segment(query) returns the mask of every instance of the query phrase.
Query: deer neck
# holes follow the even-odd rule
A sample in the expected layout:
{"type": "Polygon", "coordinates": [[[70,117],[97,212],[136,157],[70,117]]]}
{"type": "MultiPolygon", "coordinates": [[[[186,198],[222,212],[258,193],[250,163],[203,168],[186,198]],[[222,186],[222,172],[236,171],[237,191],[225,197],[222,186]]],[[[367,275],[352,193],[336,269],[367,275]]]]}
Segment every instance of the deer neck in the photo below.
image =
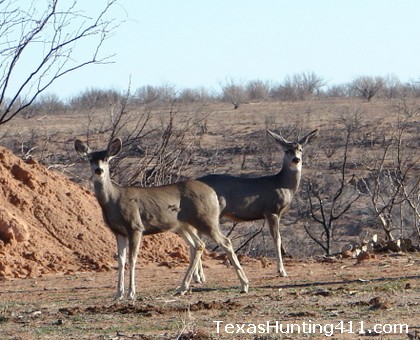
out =
{"type": "Polygon", "coordinates": [[[294,194],[298,189],[300,184],[301,176],[301,169],[300,167],[296,168],[292,168],[285,166],[284,165],[280,172],[276,175],[278,178],[280,182],[282,188],[288,189],[292,191],[294,194]]]}
{"type": "Polygon", "coordinates": [[[95,195],[97,199],[101,206],[107,205],[107,204],[116,200],[118,195],[117,189],[115,184],[113,184],[108,174],[104,173],[101,177],[95,177],[93,182],[94,186],[95,195]]]}

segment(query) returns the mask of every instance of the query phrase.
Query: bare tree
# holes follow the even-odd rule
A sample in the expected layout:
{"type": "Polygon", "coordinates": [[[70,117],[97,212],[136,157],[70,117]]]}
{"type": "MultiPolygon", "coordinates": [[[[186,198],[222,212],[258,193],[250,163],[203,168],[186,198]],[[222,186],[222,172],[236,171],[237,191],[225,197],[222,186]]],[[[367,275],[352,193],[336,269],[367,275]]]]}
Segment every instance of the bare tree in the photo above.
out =
{"type": "Polygon", "coordinates": [[[228,79],[224,82],[226,83],[221,83],[222,93],[222,100],[228,102],[232,103],[235,109],[236,109],[247,100],[247,94],[243,85],[237,83],[232,79],[228,79]]]}
{"type": "Polygon", "coordinates": [[[112,165],[113,180],[125,185],[133,185],[152,186],[168,184],[187,178],[187,166],[191,161],[193,149],[201,130],[201,123],[206,120],[206,115],[201,114],[199,110],[186,114],[179,112],[174,101],[169,109],[156,109],[147,103],[142,106],[132,97],[129,88],[126,93],[114,98],[116,99],[109,103],[109,114],[104,116],[103,110],[89,115],[85,139],[94,145],[97,141],[110,143],[117,137],[121,138],[124,148],[120,156],[115,159],[112,165]]]}
{"type": "Polygon", "coordinates": [[[115,90],[111,89],[106,90],[102,89],[91,88],[82,92],[77,96],[72,98],[69,103],[69,107],[74,110],[79,110],[86,111],[94,109],[106,109],[114,104],[119,101],[122,94],[115,90]]]}
{"type": "Polygon", "coordinates": [[[246,86],[246,90],[247,96],[249,100],[256,101],[268,100],[270,93],[270,85],[268,82],[264,82],[260,80],[253,80],[249,82],[248,82],[246,86]]]}
{"type": "Polygon", "coordinates": [[[403,92],[402,90],[403,88],[402,84],[398,77],[395,75],[388,75],[384,81],[383,91],[388,99],[397,98],[401,96],[403,92]]]}
{"type": "Polygon", "coordinates": [[[271,96],[278,99],[283,100],[304,100],[314,96],[319,95],[322,88],[326,84],[324,80],[313,72],[304,72],[296,74],[292,76],[287,76],[282,84],[278,86],[271,89],[271,96]]]}
{"type": "Polygon", "coordinates": [[[298,74],[293,75],[293,82],[295,89],[297,93],[297,97],[302,100],[314,95],[318,95],[321,89],[325,84],[325,82],[322,78],[318,76],[313,72],[305,72],[298,74]]]}
{"type": "Polygon", "coordinates": [[[175,86],[173,84],[165,83],[158,86],[153,86],[149,85],[140,87],[135,91],[132,99],[138,104],[147,107],[148,110],[152,110],[157,108],[160,106],[165,106],[172,105],[176,101],[182,101],[182,98],[180,98],[175,86]]]}
{"type": "Polygon", "coordinates": [[[212,101],[213,99],[211,93],[204,87],[202,86],[198,88],[186,88],[182,90],[178,96],[178,101],[188,103],[199,103],[206,104],[212,101]]]}
{"type": "MultiPolygon", "coordinates": [[[[139,164],[126,164],[133,172],[132,181],[145,186],[170,184],[186,178],[187,165],[191,162],[192,154],[192,148],[195,142],[198,125],[201,119],[192,115],[183,117],[172,107],[168,114],[162,117],[161,124],[151,131],[148,131],[148,137],[153,140],[153,143],[148,143],[142,142],[144,153],[139,166],[139,164]]],[[[134,140],[129,138],[126,144],[131,144],[134,140]]]]}
{"type": "Polygon", "coordinates": [[[342,164],[338,181],[338,186],[335,190],[332,185],[326,185],[310,178],[306,184],[306,197],[309,204],[309,216],[321,227],[321,231],[314,227],[309,228],[308,225],[304,225],[306,231],[309,237],[323,249],[327,255],[331,255],[335,229],[337,224],[337,221],[345,215],[359,198],[361,194],[358,194],[348,185],[347,170],[350,136],[352,131],[352,125],[347,125],[346,138],[342,164]]]}
{"type": "Polygon", "coordinates": [[[407,230],[406,225],[411,223],[410,213],[405,206],[411,207],[411,212],[414,216],[414,229],[418,229],[418,206],[419,188],[418,171],[416,168],[419,160],[419,156],[407,146],[410,142],[406,138],[407,134],[407,130],[411,128],[416,121],[416,117],[409,114],[389,129],[387,129],[388,133],[384,133],[383,147],[379,150],[372,150],[370,157],[365,157],[365,165],[368,171],[368,175],[360,180],[359,190],[370,198],[371,206],[384,231],[385,235],[388,240],[392,240],[406,236],[405,233],[412,233],[412,230],[407,230]]]}
{"type": "Polygon", "coordinates": [[[417,178],[417,180],[414,180],[410,189],[403,185],[403,194],[408,206],[411,210],[412,216],[412,221],[415,233],[417,234],[417,237],[420,241],[420,178],[417,178]]]}
{"type": "Polygon", "coordinates": [[[6,123],[23,110],[32,104],[38,96],[51,86],[54,82],[72,72],[91,64],[102,64],[110,62],[111,55],[101,56],[100,51],[103,44],[109,35],[117,26],[114,19],[110,19],[106,16],[117,0],[107,0],[93,17],[84,12],[77,0],[70,1],[50,0],[44,2],[16,0],[0,0],[0,120],[0,124],[6,123]]]}
{"type": "Polygon", "coordinates": [[[356,93],[360,97],[367,100],[369,102],[378,92],[384,85],[385,83],[384,79],[381,77],[362,76],[355,79],[352,83],[351,87],[356,93]]]}
{"type": "Polygon", "coordinates": [[[370,197],[371,205],[376,216],[379,220],[385,233],[386,238],[389,240],[394,240],[393,231],[398,229],[394,225],[395,210],[397,210],[397,206],[401,204],[401,189],[402,191],[401,181],[396,178],[397,174],[394,168],[388,167],[386,161],[389,156],[388,154],[391,153],[393,143],[392,141],[388,141],[385,146],[382,154],[370,160],[368,166],[369,172],[369,176],[361,179],[363,186],[362,192],[366,193],[370,197]]]}

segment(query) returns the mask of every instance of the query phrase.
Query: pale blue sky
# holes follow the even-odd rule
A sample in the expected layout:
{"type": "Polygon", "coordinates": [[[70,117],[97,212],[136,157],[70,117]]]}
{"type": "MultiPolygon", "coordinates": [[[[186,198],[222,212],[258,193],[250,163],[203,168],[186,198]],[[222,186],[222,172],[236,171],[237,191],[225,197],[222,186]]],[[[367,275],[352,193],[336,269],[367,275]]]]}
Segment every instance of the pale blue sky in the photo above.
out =
{"type": "MultiPolygon", "coordinates": [[[[195,88],[201,86],[217,90],[226,79],[242,82],[256,79],[280,82],[288,75],[303,72],[314,72],[325,79],[328,85],[345,83],[361,75],[380,76],[395,75],[403,81],[420,79],[420,0],[414,0],[248,0],[119,0],[120,6],[126,10],[127,20],[105,44],[102,54],[115,54],[114,63],[100,66],[91,66],[73,74],[51,87],[51,91],[63,97],[76,95],[88,88],[103,88],[126,89],[130,78],[132,90],[144,85],[172,84],[181,89],[187,87],[195,88]]],[[[126,14],[117,6],[114,13],[121,18],[126,14]]],[[[95,1],[85,1],[86,6],[94,6],[99,3],[95,1]]]]}

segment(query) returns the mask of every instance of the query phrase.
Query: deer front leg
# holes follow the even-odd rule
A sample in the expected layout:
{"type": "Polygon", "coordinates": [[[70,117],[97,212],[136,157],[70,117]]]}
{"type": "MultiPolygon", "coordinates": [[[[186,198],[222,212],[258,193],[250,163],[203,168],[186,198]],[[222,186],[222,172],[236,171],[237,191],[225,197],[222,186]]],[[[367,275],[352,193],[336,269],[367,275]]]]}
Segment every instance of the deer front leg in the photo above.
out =
{"type": "Polygon", "coordinates": [[[276,257],[277,266],[277,270],[280,276],[282,277],[286,277],[287,275],[283,264],[281,250],[281,241],[279,219],[281,218],[277,215],[275,214],[271,214],[266,216],[267,221],[269,226],[270,232],[272,236],[274,242],[276,257]]]}
{"type": "Polygon", "coordinates": [[[135,275],[136,265],[138,255],[141,241],[142,237],[142,232],[137,230],[132,231],[129,237],[129,257],[130,273],[129,284],[128,299],[134,301],[136,297],[135,279],[135,275]]]}
{"type": "Polygon", "coordinates": [[[123,298],[124,294],[124,277],[126,258],[128,244],[128,240],[126,236],[120,235],[116,235],[117,246],[118,260],[118,279],[117,292],[115,298],[115,299],[119,300],[123,298]]]}

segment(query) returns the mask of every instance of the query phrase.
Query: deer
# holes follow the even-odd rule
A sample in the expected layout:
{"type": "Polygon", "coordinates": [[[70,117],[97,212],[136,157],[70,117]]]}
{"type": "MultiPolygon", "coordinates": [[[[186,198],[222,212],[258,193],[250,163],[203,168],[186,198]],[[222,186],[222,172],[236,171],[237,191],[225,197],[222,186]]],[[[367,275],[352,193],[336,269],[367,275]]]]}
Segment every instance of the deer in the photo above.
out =
{"type": "MultiPolygon", "coordinates": [[[[287,276],[283,263],[281,251],[280,220],[282,215],[290,206],[294,195],[298,190],[301,178],[302,166],[302,155],[303,147],[315,139],[318,133],[318,129],[314,130],[295,142],[288,141],[281,136],[267,129],[267,132],[284,151],[283,166],[278,174],[259,177],[250,177],[236,176],[225,174],[210,174],[197,179],[214,189],[219,199],[220,207],[220,217],[225,217],[238,222],[247,221],[266,220],[275,246],[275,252],[277,267],[277,272],[282,278],[287,276]]],[[[201,262],[197,267],[200,268],[201,262]]]]}
{"type": "Polygon", "coordinates": [[[201,255],[205,248],[205,244],[198,235],[206,235],[224,250],[235,269],[241,283],[241,292],[246,293],[249,288],[249,282],[243,270],[233,249],[231,241],[220,232],[219,225],[220,208],[218,198],[214,190],[203,182],[192,180],[154,187],[122,186],[112,182],[110,175],[110,161],[119,154],[122,148],[122,142],[119,137],[110,142],[106,150],[92,151],[87,144],[77,139],[73,142],[76,152],[89,160],[91,169],[95,195],[103,213],[103,217],[105,222],[116,237],[118,262],[118,278],[116,300],[121,300],[124,296],[124,274],[128,248],[129,272],[129,287],[127,298],[134,301],[136,297],[135,276],[136,263],[143,235],[165,232],[170,231],[178,234],[188,242],[191,248],[191,260],[181,284],[177,289],[175,293],[182,295],[189,290],[191,279],[200,273],[201,261],[201,255]]]}

